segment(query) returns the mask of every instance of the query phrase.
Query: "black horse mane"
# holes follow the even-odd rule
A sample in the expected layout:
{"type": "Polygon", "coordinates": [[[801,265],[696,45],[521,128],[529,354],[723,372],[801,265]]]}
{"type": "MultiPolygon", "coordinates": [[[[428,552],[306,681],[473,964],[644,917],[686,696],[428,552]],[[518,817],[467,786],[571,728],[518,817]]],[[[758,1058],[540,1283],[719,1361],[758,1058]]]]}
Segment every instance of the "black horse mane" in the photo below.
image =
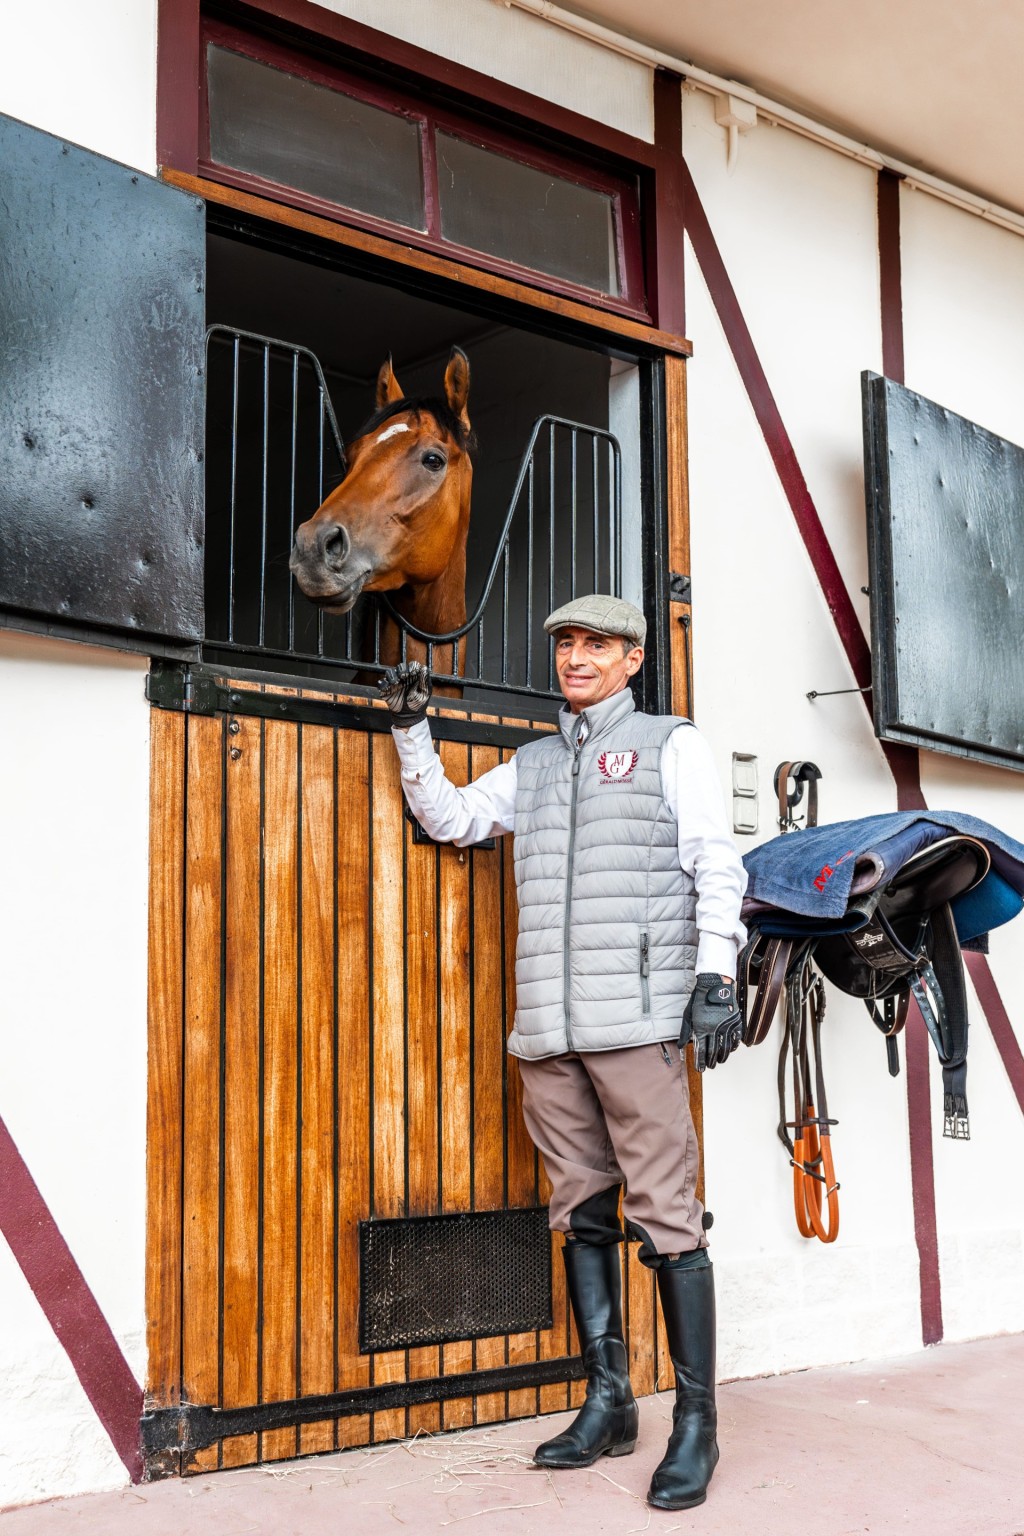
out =
{"type": "Polygon", "coordinates": [[[442,397],[404,397],[389,402],[371,415],[355,435],[353,442],[375,431],[394,416],[407,412],[432,415],[442,432],[453,440],[461,450],[470,453],[477,447],[475,434],[468,428],[442,397]]]}

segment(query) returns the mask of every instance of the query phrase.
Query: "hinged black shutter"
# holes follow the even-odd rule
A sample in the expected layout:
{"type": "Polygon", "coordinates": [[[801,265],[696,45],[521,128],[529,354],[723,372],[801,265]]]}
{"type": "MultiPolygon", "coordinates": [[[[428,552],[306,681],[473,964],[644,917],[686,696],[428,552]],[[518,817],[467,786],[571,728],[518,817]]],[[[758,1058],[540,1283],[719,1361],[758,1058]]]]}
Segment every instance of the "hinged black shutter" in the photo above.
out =
{"type": "Polygon", "coordinates": [[[875,727],[878,737],[1024,771],[1024,604],[1024,450],[881,375],[862,374],[863,389],[875,727]]]}
{"type": "Polygon", "coordinates": [[[78,626],[93,626],[180,643],[198,642],[203,632],[203,345],[205,318],[205,210],[201,200],[6,117],[0,119],[0,609],[78,626]]]}

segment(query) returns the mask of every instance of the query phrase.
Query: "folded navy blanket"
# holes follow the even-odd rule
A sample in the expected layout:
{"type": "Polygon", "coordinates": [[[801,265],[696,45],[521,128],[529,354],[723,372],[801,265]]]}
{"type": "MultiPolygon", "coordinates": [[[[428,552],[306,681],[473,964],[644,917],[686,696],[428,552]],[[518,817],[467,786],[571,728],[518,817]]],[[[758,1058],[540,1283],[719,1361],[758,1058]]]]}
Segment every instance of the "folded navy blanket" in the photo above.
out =
{"type": "MultiPolygon", "coordinates": [[[[1024,844],[979,818],[956,811],[937,810],[888,813],[819,826],[781,835],[752,850],[742,859],[750,878],[742,914],[750,926],[764,926],[765,909],[772,908],[826,922],[844,917],[856,879],[856,891],[869,890],[889,879],[918,851],[953,833],[971,836],[985,844],[992,858],[992,870],[971,895],[976,909],[982,910],[986,931],[1016,914],[1023,904],[1016,897],[1024,897],[1024,844]]],[[[961,939],[973,936],[961,931],[961,939]]]]}

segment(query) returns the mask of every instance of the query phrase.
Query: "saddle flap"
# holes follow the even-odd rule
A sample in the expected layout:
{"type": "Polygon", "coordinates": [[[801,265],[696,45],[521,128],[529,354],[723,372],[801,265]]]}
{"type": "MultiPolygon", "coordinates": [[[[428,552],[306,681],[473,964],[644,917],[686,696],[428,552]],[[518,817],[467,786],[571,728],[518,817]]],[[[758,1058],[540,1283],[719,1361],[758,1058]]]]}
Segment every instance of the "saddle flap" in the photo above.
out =
{"type": "Polygon", "coordinates": [[[914,854],[895,874],[885,887],[879,899],[879,908],[892,923],[906,916],[923,916],[969,891],[986,876],[991,865],[991,857],[985,845],[976,839],[965,835],[954,835],[940,840],[914,854]]]}

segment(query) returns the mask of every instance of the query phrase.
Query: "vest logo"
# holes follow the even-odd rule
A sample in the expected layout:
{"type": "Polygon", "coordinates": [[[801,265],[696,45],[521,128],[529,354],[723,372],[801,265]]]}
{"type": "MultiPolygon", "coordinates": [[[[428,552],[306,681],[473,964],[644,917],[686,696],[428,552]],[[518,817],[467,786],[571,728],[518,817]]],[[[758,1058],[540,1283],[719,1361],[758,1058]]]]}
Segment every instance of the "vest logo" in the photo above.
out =
{"type": "Polygon", "coordinates": [[[626,782],[630,780],[639,760],[639,753],[634,750],[601,753],[598,759],[598,768],[603,782],[626,782]]]}

